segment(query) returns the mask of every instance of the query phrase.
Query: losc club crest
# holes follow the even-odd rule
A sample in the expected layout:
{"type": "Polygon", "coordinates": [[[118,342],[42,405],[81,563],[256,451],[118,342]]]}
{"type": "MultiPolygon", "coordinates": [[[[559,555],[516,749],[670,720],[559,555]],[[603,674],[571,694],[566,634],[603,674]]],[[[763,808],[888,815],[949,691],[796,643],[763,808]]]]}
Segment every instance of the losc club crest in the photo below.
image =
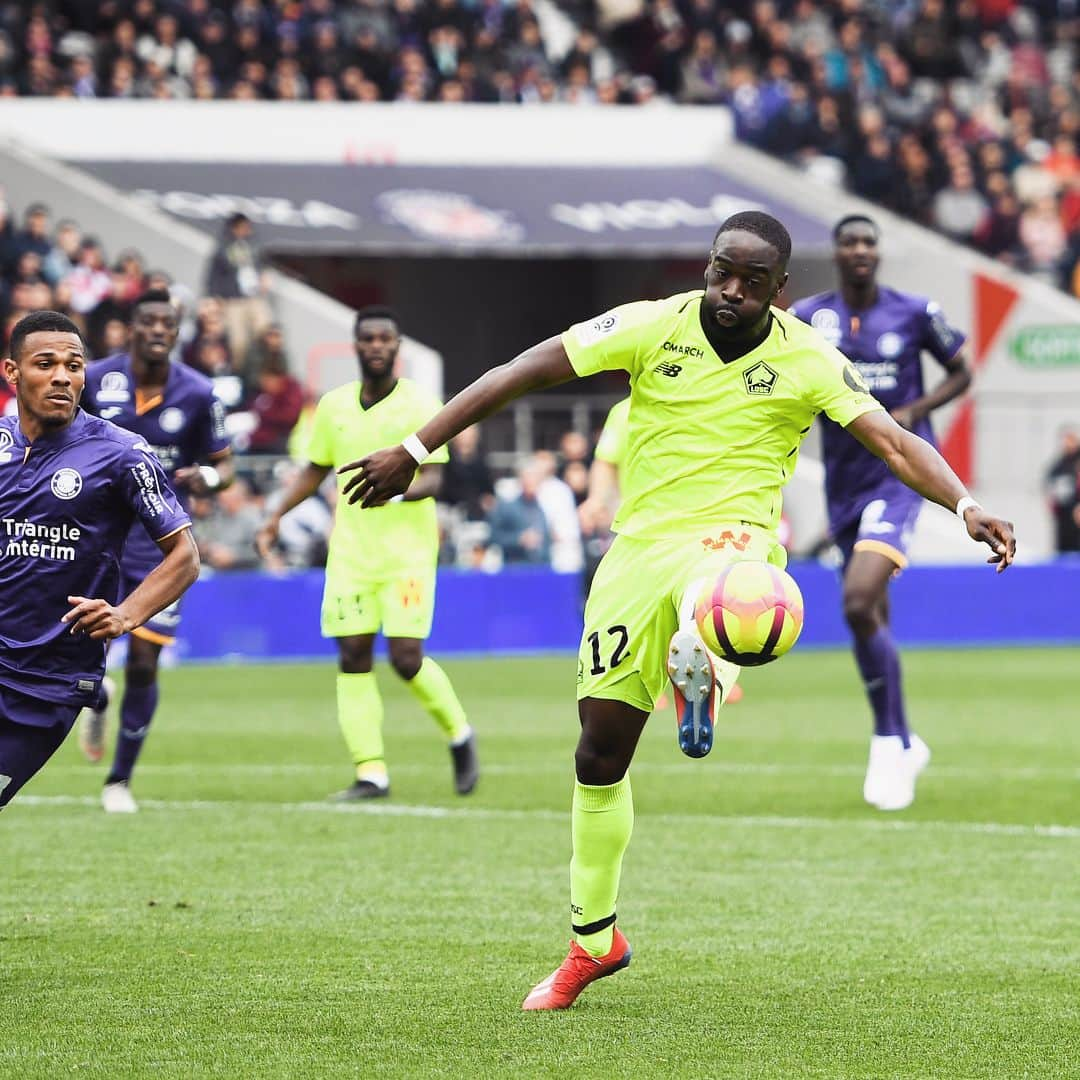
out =
{"type": "Polygon", "coordinates": [[[465,245],[510,244],[522,239],[525,230],[506,213],[479,205],[470,197],[461,193],[419,189],[396,189],[378,196],[377,204],[385,219],[394,224],[401,225],[420,238],[444,241],[465,245]]]}
{"type": "Polygon", "coordinates": [[[760,361],[742,373],[748,394],[758,396],[771,394],[779,375],[765,363],[760,361]]]}
{"type": "Polygon", "coordinates": [[[51,479],[51,491],[58,499],[69,500],[75,498],[81,491],[83,484],[82,477],[74,468],[62,468],[55,472],[51,479]]]}

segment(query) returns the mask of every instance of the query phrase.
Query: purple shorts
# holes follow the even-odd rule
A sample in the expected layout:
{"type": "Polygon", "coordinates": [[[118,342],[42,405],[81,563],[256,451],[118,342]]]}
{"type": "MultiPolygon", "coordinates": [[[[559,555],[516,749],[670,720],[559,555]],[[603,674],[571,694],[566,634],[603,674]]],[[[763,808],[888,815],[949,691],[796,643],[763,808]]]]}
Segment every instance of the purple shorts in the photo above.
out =
{"type": "Polygon", "coordinates": [[[901,484],[897,483],[870,493],[863,504],[860,514],[846,525],[833,531],[833,538],[842,553],[844,568],[848,565],[854,551],[865,550],[874,551],[893,561],[900,570],[908,565],[907,553],[916,522],[923,503],[922,496],[901,484]]]}
{"type": "Polygon", "coordinates": [[[35,775],[60,746],[70,731],[80,711],[80,706],[63,705],[32,698],[5,687],[0,687],[0,808],[6,805],[21,787],[35,775]]]}

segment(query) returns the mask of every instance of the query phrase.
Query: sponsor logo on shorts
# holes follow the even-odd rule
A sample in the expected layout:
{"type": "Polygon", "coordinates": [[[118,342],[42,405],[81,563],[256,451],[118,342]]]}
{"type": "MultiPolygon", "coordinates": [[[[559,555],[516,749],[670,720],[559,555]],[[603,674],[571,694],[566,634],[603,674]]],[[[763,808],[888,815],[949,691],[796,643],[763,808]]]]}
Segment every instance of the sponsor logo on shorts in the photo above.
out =
{"type": "Polygon", "coordinates": [[[729,546],[740,552],[745,550],[752,540],[752,536],[748,533],[744,532],[737,536],[731,530],[726,530],[717,537],[706,537],[701,540],[704,549],[713,551],[721,550],[729,546]]]}
{"type": "Polygon", "coordinates": [[[771,394],[778,379],[778,373],[761,360],[743,372],[744,381],[748,394],[758,396],[771,394]]]}

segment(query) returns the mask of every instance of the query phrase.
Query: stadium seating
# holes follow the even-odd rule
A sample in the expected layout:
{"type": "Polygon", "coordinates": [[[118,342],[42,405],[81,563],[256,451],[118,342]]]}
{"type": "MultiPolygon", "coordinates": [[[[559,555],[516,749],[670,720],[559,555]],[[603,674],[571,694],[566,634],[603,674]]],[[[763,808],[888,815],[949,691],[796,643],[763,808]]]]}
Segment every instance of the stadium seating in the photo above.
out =
{"type": "Polygon", "coordinates": [[[1075,64],[1079,22],[1074,4],[1050,0],[782,0],[644,0],[637,2],[554,0],[436,0],[357,4],[323,0],[290,3],[151,0],[106,6],[70,0],[52,5],[6,5],[0,13],[0,95],[148,98],[643,104],[658,98],[731,107],[738,137],[1078,295],[1080,288],[1080,112],[1075,64]]]}

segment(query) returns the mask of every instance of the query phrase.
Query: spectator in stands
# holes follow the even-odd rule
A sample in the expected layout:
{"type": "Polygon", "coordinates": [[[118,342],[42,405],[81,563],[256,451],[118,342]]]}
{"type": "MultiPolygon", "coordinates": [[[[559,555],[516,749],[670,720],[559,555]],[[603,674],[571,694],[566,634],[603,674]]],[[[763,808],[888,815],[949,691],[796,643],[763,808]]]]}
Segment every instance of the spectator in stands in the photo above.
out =
{"type": "Polygon", "coordinates": [[[537,492],[537,498],[547,519],[551,541],[550,557],[553,568],[557,571],[567,573],[580,572],[584,566],[584,556],[577,504],[573,491],[558,475],[558,460],[555,454],[549,451],[537,451],[532,457],[532,464],[542,476],[537,492]]]}
{"type": "Polygon", "coordinates": [[[249,399],[259,392],[258,376],[267,363],[279,365],[282,370],[288,371],[291,365],[285,348],[283,331],[281,325],[273,322],[261,333],[249,349],[244,359],[240,373],[243,379],[245,395],[249,399]]]}
{"type": "Polygon", "coordinates": [[[233,357],[244,357],[251,342],[272,322],[266,294],[268,287],[263,258],[255,242],[252,222],[248,216],[239,212],[231,215],[226,221],[220,243],[212,255],[207,274],[206,293],[221,302],[230,352],[233,357]]]}
{"type": "Polygon", "coordinates": [[[44,260],[52,248],[52,244],[49,238],[49,210],[43,203],[33,203],[25,210],[23,228],[15,234],[13,248],[14,259],[17,260],[24,252],[31,251],[37,254],[40,260],[44,260]]]}
{"type": "Polygon", "coordinates": [[[465,519],[471,521],[485,521],[495,504],[493,477],[481,450],[479,425],[475,425],[465,429],[451,440],[449,462],[444,466],[442,486],[439,501],[459,510],[465,519]]]}
{"type": "Polygon", "coordinates": [[[198,302],[195,333],[183,353],[184,362],[211,377],[219,373],[232,373],[233,367],[231,354],[226,336],[222,303],[215,298],[207,297],[198,302]]]}
{"type": "Polygon", "coordinates": [[[203,563],[214,570],[229,570],[246,569],[259,565],[260,560],[255,547],[255,539],[261,520],[261,513],[247,481],[238,476],[230,486],[220,491],[208,516],[195,522],[194,529],[203,563]]]}
{"type": "Polygon", "coordinates": [[[250,453],[283,455],[287,453],[289,437],[300,416],[304,403],[304,391],[302,386],[289,372],[285,355],[279,351],[266,354],[256,378],[257,392],[247,406],[256,418],[256,425],[250,436],[248,447],[250,453]]]}
{"type": "Polygon", "coordinates": [[[82,316],[90,312],[109,295],[112,289],[112,280],[105,266],[104,251],[96,238],[87,236],[80,243],[78,260],[74,268],[64,280],[71,290],[71,305],[73,310],[82,316]]]}
{"type": "Polygon", "coordinates": [[[72,273],[79,259],[80,247],[82,236],[79,226],[73,221],[66,219],[59,222],[53,243],[43,262],[43,274],[50,284],[54,286],[72,273]]]}
{"type": "Polygon", "coordinates": [[[1080,551],[1080,435],[1075,428],[1070,427],[1062,430],[1060,452],[1049,468],[1046,478],[1046,489],[1054,522],[1056,550],[1060,553],[1071,553],[1080,551]]]}
{"type": "Polygon", "coordinates": [[[489,517],[491,543],[500,548],[505,564],[526,564],[549,565],[551,554],[551,536],[547,519],[538,499],[539,488],[544,478],[541,468],[531,460],[517,472],[520,493],[514,498],[498,498],[489,517]]]}

